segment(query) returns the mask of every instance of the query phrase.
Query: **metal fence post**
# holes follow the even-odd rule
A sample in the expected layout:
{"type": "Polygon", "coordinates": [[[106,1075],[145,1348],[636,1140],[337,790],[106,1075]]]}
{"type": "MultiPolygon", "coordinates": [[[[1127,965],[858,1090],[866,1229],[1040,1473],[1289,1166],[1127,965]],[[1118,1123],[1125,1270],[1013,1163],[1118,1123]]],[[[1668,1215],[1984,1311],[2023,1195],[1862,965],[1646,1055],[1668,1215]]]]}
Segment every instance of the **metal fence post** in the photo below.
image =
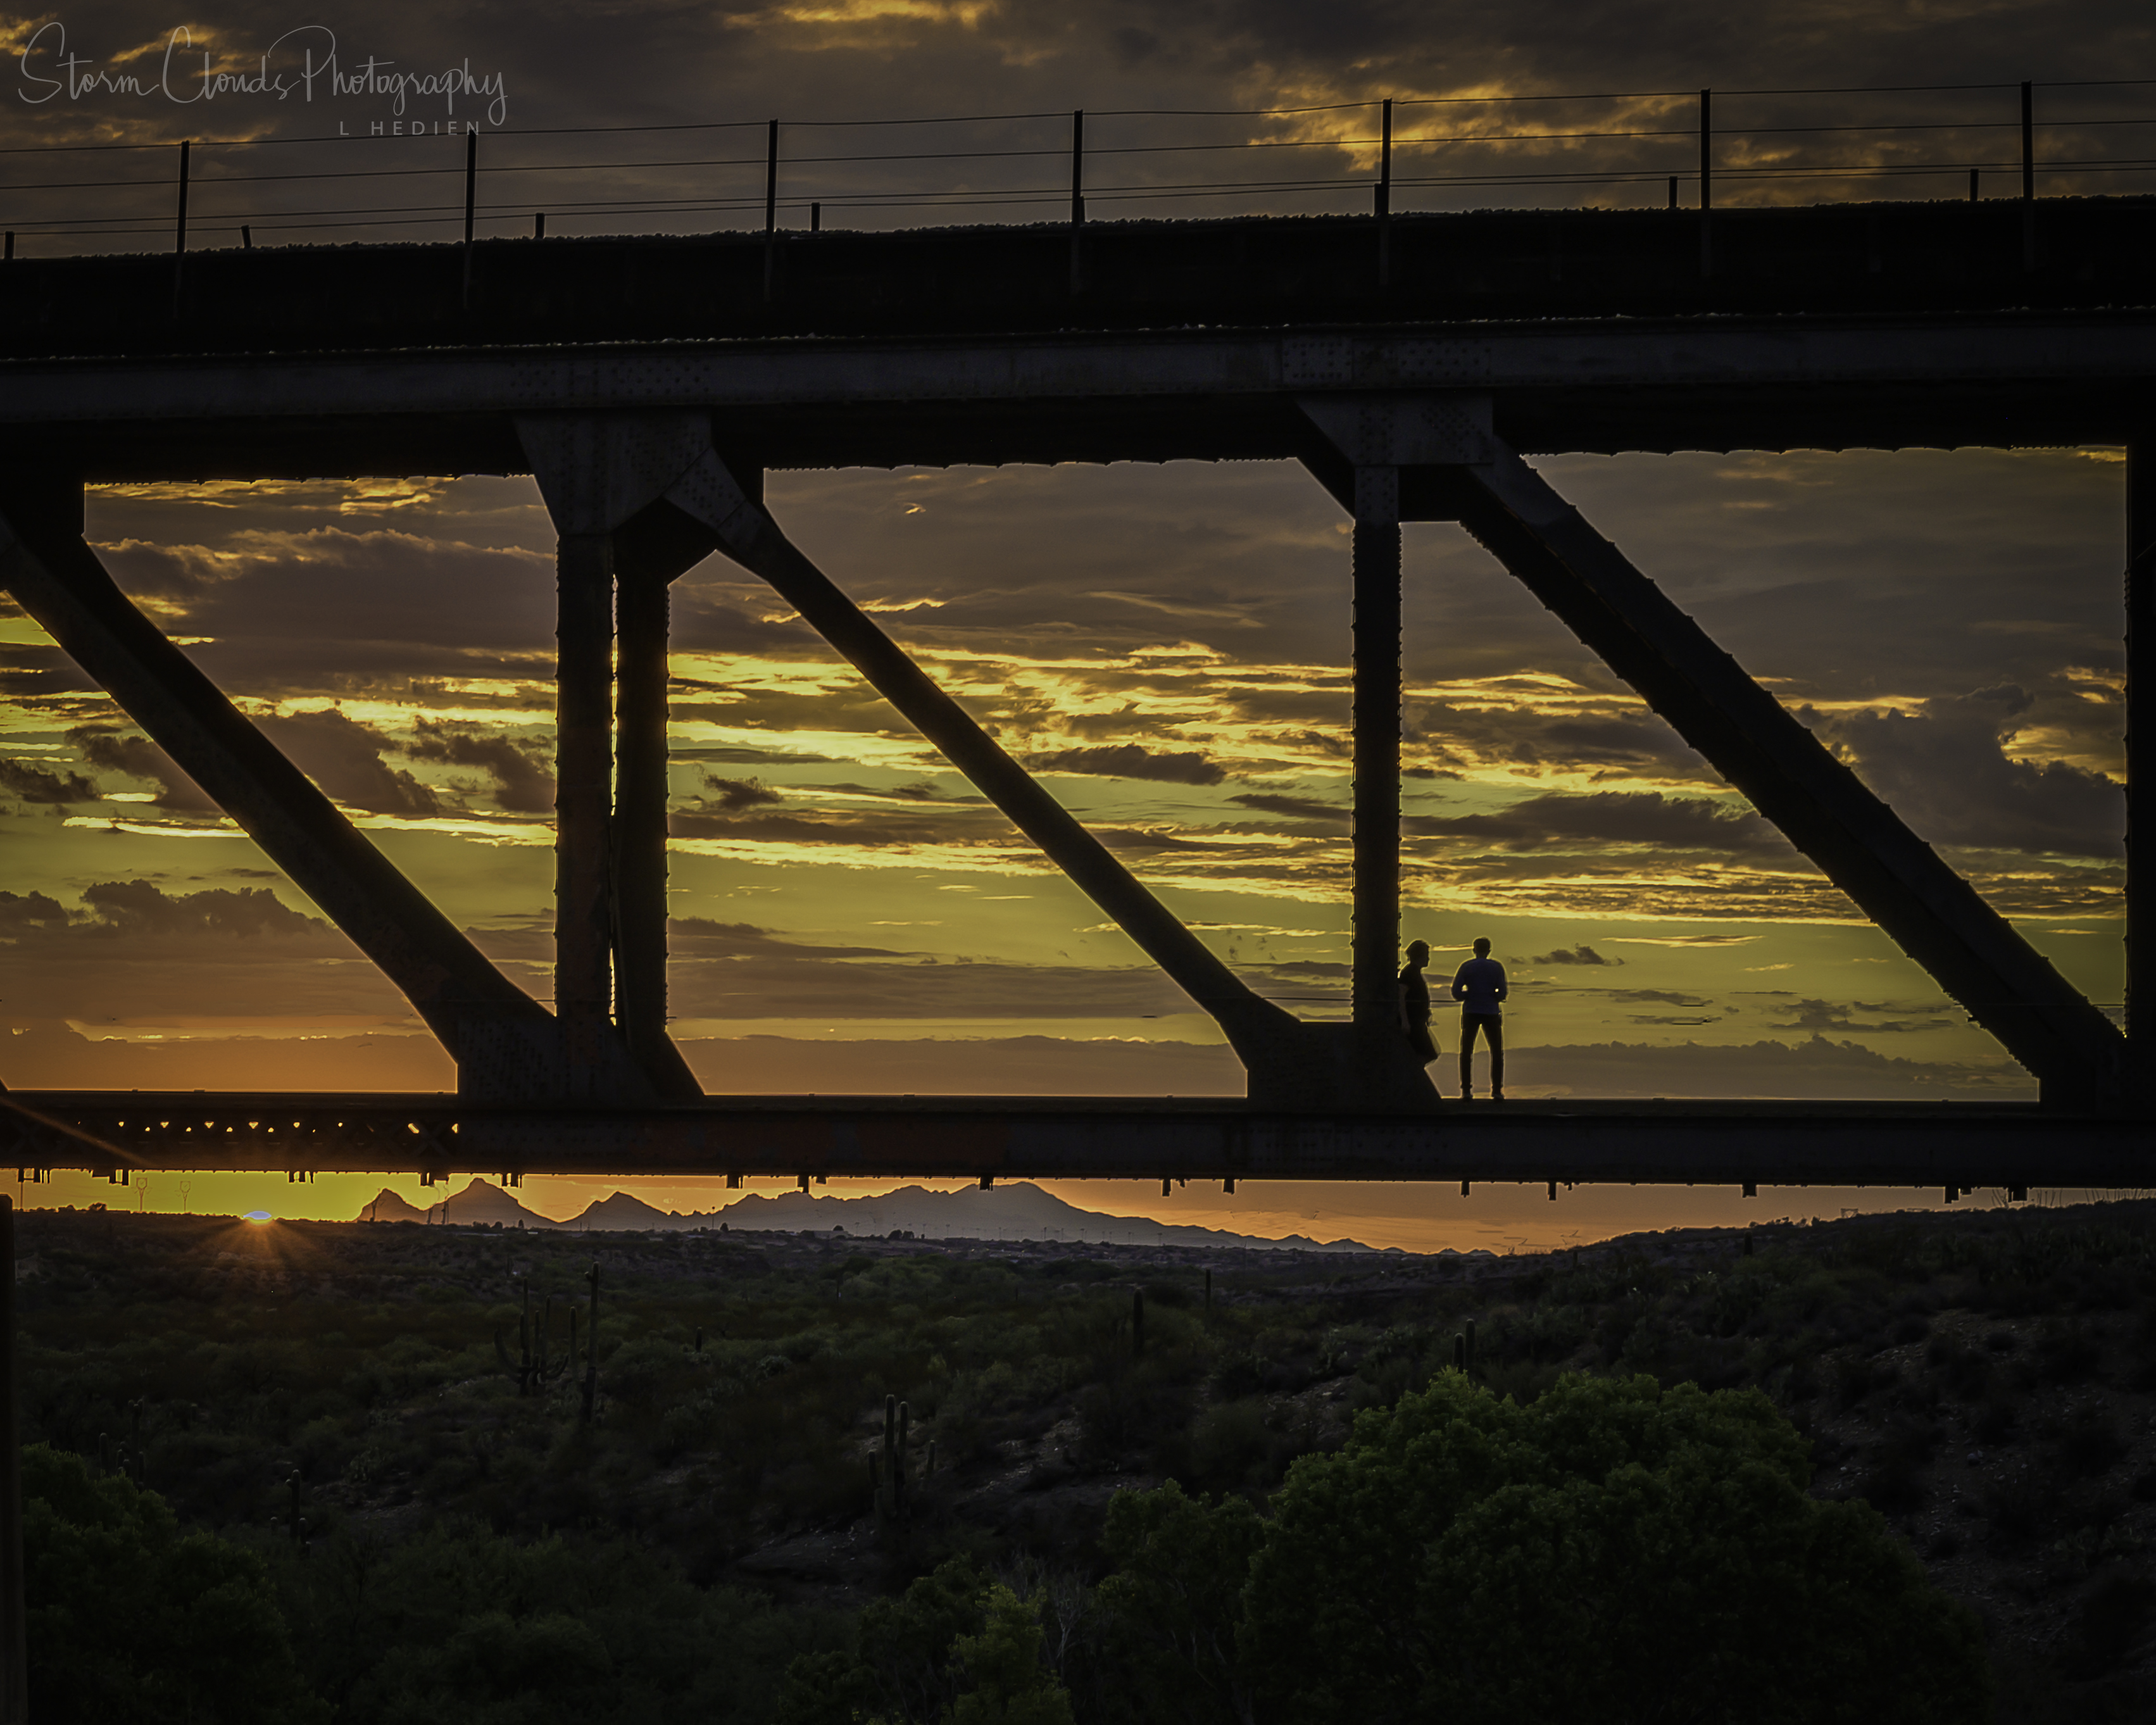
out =
{"type": "Polygon", "coordinates": [[[762,297],[767,305],[773,299],[775,272],[776,196],[778,156],[779,123],[775,118],[768,122],[765,199],[765,243],[762,297]]]}
{"type": "Polygon", "coordinates": [[[2035,218],[2033,120],[2033,82],[2025,80],[2020,86],[2021,168],[2023,211],[2023,270],[2029,272],[2037,268],[2038,254],[2035,218]]]}
{"type": "Polygon", "coordinates": [[[1711,225],[1712,174],[1712,91],[1702,88],[1698,97],[1698,141],[1700,191],[1700,275],[1709,277],[1713,272],[1711,225]]]}
{"type": "Polygon", "coordinates": [[[181,315],[186,246],[190,177],[190,141],[183,140],[180,144],[172,304],[172,317],[176,321],[181,315]]]}
{"type": "Polygon", "coordinates": [[[1082,289],[1081,235],[1085,218],[1083,187],[1084,133],[1084,110],[1074,110],[1071,118],[1071,157],[1070,292],[1075,296],[1082,289]]]}
{"type": "Polygon", "coordinates": [[[2033,82],[2025,80],[2020,86],[2020,118],[2022,198],[2025,200],[2033,200],[2035,194],[2033,148],[2033,82]]]}
{"type": "Polygon", "coordinates": [[[1391,280],[1390,239],[1390,210],[1393,99],[1383,99],[1381,106],[1380,175],[1374,193],[1375,212],[1378,224],[1378,277],[1380,288],[1389,287],[1391,280]]]}
{"type": "Polygon", "coordinates": [[[463,239],[463,265],[460,303],[463,309],[469,311],[471,299],[475,209],[476,162],[477,133],[468,131],[465,182],[465,201],[463,239]]]}

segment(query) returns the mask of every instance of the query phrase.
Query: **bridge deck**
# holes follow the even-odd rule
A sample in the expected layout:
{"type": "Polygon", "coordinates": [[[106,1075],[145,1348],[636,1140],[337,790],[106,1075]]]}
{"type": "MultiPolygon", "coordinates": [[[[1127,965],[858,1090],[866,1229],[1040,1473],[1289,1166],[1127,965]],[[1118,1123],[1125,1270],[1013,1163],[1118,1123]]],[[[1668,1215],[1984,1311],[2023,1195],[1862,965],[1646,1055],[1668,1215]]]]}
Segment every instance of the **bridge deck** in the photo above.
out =
{"type": "Polygon", "coordinates": [[[716,1097],[701,1105],[639,1110],[475,1107],[443,1095],[12,1092],[0,1111],[0,1161],[28,1168],[92,1170],[449,1173],[887,1178],[982,1177],[1822,1184],[1926,1187],[2138,1187],[2152,1168],[2145,1122],[2063,1115],[2029,1104],[1553,1099],[1439,1105],[1422,1115],[1267,1113],[1229,1099],[798,1096],[716,1097]]]}
{"type": "Polygon", "coordinates": [[[0,353],[14,356],[151,354],[726,338],[767,333],[820,337],[1554,317],[1866,314],[2108,307],[2156,302],[2156,198],[1876,203],[1713,212],[1704,254],[1698,211],[1491,211],[1394,216],[1382,231],[1375,217],[1275,217],[1089,223],[1076,243],[1066,224],[806,234],[481,240],[467,251],[459,244],[346,245],[13,260],[0,270],[0,353]]]}

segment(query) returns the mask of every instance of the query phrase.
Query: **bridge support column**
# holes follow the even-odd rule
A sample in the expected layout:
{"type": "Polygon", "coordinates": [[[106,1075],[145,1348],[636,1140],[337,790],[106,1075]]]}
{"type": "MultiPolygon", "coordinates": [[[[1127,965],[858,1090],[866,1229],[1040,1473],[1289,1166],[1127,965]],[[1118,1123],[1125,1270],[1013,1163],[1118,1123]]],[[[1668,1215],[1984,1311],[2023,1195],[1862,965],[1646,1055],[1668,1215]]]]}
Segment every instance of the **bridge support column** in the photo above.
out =
{"type": "Polygon", "coordinates": [[[633,557],[616,566],[615,768],[612,863],[616,930],[614,995],[616,1021],[634,1055],[643,1064],[673,1049],[666,1028],[669,629],[670,583],[649,565],[633,557]]]}
{"type": "Polygon", "coordinates": [[[613,911],[609,855],[613,795],[611,766],[614,575],[612,543],[604,533],[565,532],[557,546],[556,1013],[562,1025],[572,1086],[579,1094],[595,1084],[611,1027],[613,911]]]}
{"type": "Polygon", "coordinates": [[[460,1093],[480,1100],[556,1096],[561,1065],[557,1024],[540,1004],[503,975],[460,931],[352,826],[342,813],[120,591],[81,535],[80,487],[51,476],[0,497],[0,583],[123,711],[397,986],[458,1063],[460,1093]]]}
{"type": "Polygon", "coordinates": [[[592,416],[545,415],[519,420],[519,432],[557,531],[557,789],[556,988],[575,1089],[595,1100],[624,1101],[638,1091],[675,1101],[695,1099],[701,1091],[666,1030],[666,721],[668,591],[671,581],[710,551],[707,536],[685,532],[655,506],[666,487],[708,443],[708,427],[700,414],[592,416]]]}
{"type": "Polygon", "coordinates": [[[2129,443],[2127,468],[2127,553],[2125,575],[2127,829],[2125,1002],[2128,1059],[2138,1096],[2144,1106],[2156,1101],[2156,424],[2141,429],[2129,443]],[[2149,769],[2151,797],[2138,798],[2140,768],[2149,769]]]}
{"type": "Polygon", "coordinates": [[[1399,471],[1389,465],[1357,468],[1353,538],[1353,1016],[1360,1037],[1399,1039],[1396,973],[1399,930],[1399,787],[1402,622],[1399,471]]]}

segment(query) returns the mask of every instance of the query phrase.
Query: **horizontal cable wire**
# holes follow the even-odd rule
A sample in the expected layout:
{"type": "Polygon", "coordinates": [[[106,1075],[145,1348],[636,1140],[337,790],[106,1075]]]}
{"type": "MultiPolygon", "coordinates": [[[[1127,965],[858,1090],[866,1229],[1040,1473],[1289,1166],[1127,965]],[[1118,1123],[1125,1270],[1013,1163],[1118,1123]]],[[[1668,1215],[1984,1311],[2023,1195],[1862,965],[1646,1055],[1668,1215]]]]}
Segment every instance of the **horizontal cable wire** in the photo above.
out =
{"type": "MultiPolygon", "coordinates": [[[[1713,173],[1726,182],[1752,184],[2005,172],[2034,167],[2047,173],[2107,174],[2147,171],[2156,161],[2100,155],[2034,161],[1713,163],[1713,173]]],[[[496,162],[490,144],[481,171],[491,194],[474,215],[490,223],[520,219],[537,206],[543,183],[526,198],[504,198],[503,183],[562,174],[667,176],[768,167],[771,156],[496,162]]],[[[1057,186],[860,187],[788,192],[774,206],[793,212],[812,202],[844,210],[963,209],[1063,203],[1073,190],[1057,186]]],[[[1599,166],[1589,160],[1536,170],[1493,165],[1476,172],[1393,173],[1394,187],[1466,189],[1630,187],[1699,177],[1689,162],[1676,174],[1638,162],[1599,166]]],[[[1087,201],[1125,202],[1368,193],[1376,181],[1362,173],[1086,186],[1087,201]]],[[[1702,136],[1697,127],[1670,126],[1394,136],[1394,149],[1469,150],[1503,146],[1690,142],[1702,136]]],[[[757,210],[765,199],[741,193],[544,199],[545,213],[584,223],[610,217],[680,218],[757,210]]],[[[429,203],[243,212],[264,234],[331,228],[427,227],[462,219],[462,203],[429,203]]],[[[804,170],[944,162],[990,163],[1069,159],[1069,146],[779,154],[777,165],[799,183],[804,170]]],[[[463,162],[426,165],[248,173],[198,169],[187,180],[193,195],[214,206],[220,187],[452,176],[466,171],[463,162]]],[[[1148,158],[1286,150],[1372,151],[1380,136],[1245,138],[1219,142],[1096,144],[1079,159],[1148,158]]],[[[1718,141],[1807,136],[1897,136],[2012,131],[2018,119],[1974,119],[1722,127],[1711,135],[1718,141]]],[[[36,217],[23,211],[13,225],[44,238],[146,238],[172,225],[165,214],[36,217]]],[[[1096,120],[1204,118],[1260,121],[1374,110],[1374,100],[1260,110],[1152,109],[1093,110],[1096,120]]],[[[1665,91],[1398,98],[1395,107],[1492,105],[1546,101],[1691,101],[1698,91],[1665,91]]],[[[1061,111],[782,122],[783,129],[802,131],[1064,121],[1061,111]]],[[[772,122],[748,120],[531,129],[489,139],[762,130],[772,122]]],[[[1727,90],[1722,95],[1786,97],[2000,91],[2021,86],[2000,83],[1727,90]]],[[[177,175],[30,183],[0,189],[5,198],[42,193],[172,191],[177,175]]],[[[2045,134],[2076,133],[2156,125],[2156,116],[2118,116],[2034,121],[2045,134]]],[[[389,142],[390,134],[197,141],[197,150],[254,148],[265,144],[389,142]]],[[[0,147],[4,156],[172,149],[172,143],[95,143],[0,147]]],[[[2145,88],[2156,79],[2109,79],[2039,84],[2042,90],[2145,88]]],[[[239,218],[198,203],[192,225],[230,224],[239,218]]],[[[399,144],[420,136],[474,136],[450,121],[448,132],[397,134],[399,144]]],[[[656,195],[665,182],[645,179],[656,195]]]]}

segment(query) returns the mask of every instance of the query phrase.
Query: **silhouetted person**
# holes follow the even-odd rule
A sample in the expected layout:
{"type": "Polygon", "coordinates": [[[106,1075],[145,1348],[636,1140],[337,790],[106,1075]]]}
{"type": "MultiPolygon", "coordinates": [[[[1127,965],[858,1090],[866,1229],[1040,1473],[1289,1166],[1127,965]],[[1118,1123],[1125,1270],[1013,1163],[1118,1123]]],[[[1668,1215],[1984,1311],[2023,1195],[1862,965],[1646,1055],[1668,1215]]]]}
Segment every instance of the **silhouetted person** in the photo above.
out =
{"type": "Polygon", "coordinates": [[[1451,984],[1452,997],[1462,1003],[1460,1070],[1462,1099],[1472,1099],[1471,1054],[1478,1030],[1486,1040],[1489,1046],[1491,1096],[1494,1101],[1503,1101],[1504,1055],[1501,1005],[1508,992],[1503,966],[1488,956],[1491,943],[1488,938],[1477,938],[1473,943],[1474,957],[1460,967],[1451,984]]]}
{"type": "Polygon", "coordinates": [[[1440,1051],[1430,1033],[1431,999],[1424,970],[1430,957],[1430,947],[1419,940],[1407,947],[1407,963],[1398,976],[1400,1024],[1419,1062],[1425,1065],[1439,1058],[1440,1051]]]}

